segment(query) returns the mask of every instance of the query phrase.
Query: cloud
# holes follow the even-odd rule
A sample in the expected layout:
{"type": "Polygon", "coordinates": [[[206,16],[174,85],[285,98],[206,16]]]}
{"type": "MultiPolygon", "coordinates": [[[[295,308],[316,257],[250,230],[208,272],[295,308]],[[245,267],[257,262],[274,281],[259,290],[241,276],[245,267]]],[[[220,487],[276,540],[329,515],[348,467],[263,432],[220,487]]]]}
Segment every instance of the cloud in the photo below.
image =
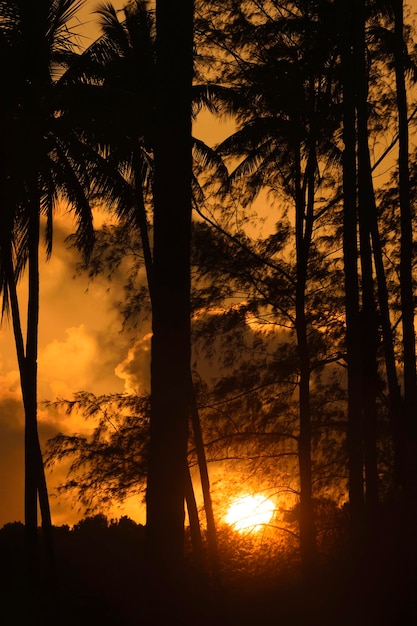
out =
{"type": "MultiPolygon", "coordinates": [[[[98,395],[143,389],[149,377],[149,339],[137,339],[126,333],[121,333],[122,320],[115,304],[122,298],[124,274],[109,284],[103,277],[91,284],[85,275],[78,276],[76,270],[79,257],[77,252],[68,248],[65,239],[74,228],[69,214],[56,214],[53,253],[49,262],[41,262],[38,379],[38,399],[55,401],[58,396],[72,399],[74,392],[85,390],[98,395]]],[[[4,318],[0,331],[0,526],[7,522],[18,520],[23,521],[24,481],[24,417],[13,332],[11,322],[4,318]]],[[[93,424],[87,422],[78,414],[66,415],[64,411],[46,409],[40,405],[38,413],[41,444],[60,431],[70,434],[90,432],[93,424]]],[[[55,495],[55,488],[65,477],[65,469],[63,465],[47,475],[54,524],[74,523],[84,514],[72,501],[55,495]]],[[[19,290],[23,330],[27,304],[27,286],[23,275],[19,290]]]]}
{"type": "Polygon", "coordinates": [[[124,381],[124,392],[131,394],[142,394],[149,393],[150,385],[150,342],[152,333],[147,333],[141,339],[137,340],[133,346],[129,350],[127,356],[115,369],[115,374],[124,381]]]}
{"type": "Polygon", "coordinates": [[[49,389],[53,400],[58,397],[70,397],[75,390],[85,389],[86,383],[91,377],[91,370],[99,359],[99,352],[97,344],[94,338],[87,330],[84,324],[65,329],[65,341],[54,340],[43,349],[39,357],[39,377],[42,382],[42,389],[49,389]]]}

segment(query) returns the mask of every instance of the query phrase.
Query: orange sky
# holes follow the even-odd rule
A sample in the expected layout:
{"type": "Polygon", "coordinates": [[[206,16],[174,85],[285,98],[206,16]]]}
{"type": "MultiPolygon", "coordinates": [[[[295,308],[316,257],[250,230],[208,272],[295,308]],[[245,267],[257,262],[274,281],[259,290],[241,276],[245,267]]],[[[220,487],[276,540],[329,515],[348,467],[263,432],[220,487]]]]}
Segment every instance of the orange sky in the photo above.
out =
{"type": "MultiPolygon", "coordinates": [[[[85,277],[74,278],[77,255],[68,249],[64,242],[66,236],[71,232],[72,222],[68,215],[56,216],[55,239],[52,259],[41,266],[41,299],[39,349],[39,400],[63,397],[70,398],[74,391],[85,390],[97,394],[147,389],[149,358],[148,343],[144,338],[150,328],[146,328],[134,335],[120,334],[121,322],[113,306],[121,296],[121,285],[115,280],[108,291],[108,284],[104,278],[89,285],[85,277]]],[[[16,357],[10,324],[5,320],[0,330],[0,527],[5,523],[23,519],[23,414],[16,357]]],[[[68,433],[83,432],[89,426],[76,417],[49,415],[41,409],[39,413],[39,428],[42,442],[61,430],[68,433]]],[[[56,525],[76,522],[82,515],[73,502],[53,496],[53,488],[63,475],[48,475],[53,521],[56,525]]],[[[195,134],[212,146],[227,134],[227,124],[215,125],[210,115],[204,113],[195,129],[195,134]]],[[[90,10],[98,6],[95,0],[89,0],[80,15],[86,45],[99,33],[90,10]]],[[[143,510],[136,500],[125,510],[114,515],[127,514],[139,521],[143,521],[143,510]]],[[[125,4],[124,0],[115,0],[114,4],[118,9],[125,4]]]]}

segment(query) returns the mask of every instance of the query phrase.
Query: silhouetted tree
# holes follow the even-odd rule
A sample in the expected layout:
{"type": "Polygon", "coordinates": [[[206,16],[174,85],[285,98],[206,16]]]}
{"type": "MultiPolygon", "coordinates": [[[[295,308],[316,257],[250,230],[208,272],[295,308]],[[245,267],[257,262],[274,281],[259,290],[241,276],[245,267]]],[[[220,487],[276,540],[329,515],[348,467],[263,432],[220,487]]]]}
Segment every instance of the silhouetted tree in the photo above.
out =
{"type": "MultiPolygon", "coordinates": [[[[138,228],[147,280],[150,303],[153,310],[155,289],[151,226],[153,214],[153,195],[151,189],[153,177],[153,156],[155,140],[155,38],[154,17],[144,2],[132,2],[124,8],[124,21],[120,22],[116,10],[110,5],[103,5],[98,12],[100,17],[103,35],[87,49],[80,61],[79,67],[73,67],[72,75],[75,81],[87,81],[91,88],[90,113],[95,121],[91,131],[88,115],[85,111],[80,111],[79,122],[87,127],[83,133],[98,150],[106,152],[107,159],[126,179],[125,200],[119,215],[128,225],[132,224],[138,228]],[[103,108],[103,91],[107,94],[106,103],[103,108]],[[129,207],[129,185],[133,191],[129,207]],[[109,116],[115,123],[108,124],[109,116]],[[82,117],[88,120],[87,125],[82,117]]],[[[209,152],[200,141],[193,140],[195,156],[210,159],[209,152]]],[[[203,443],[197,436],[196,443],[199,453],[199,463],[202,474],[206,474],[203,443]]],[[[203,489],[206,506],[210,506],[209,484],[204,481],[203,489]]],[[[205,97],[197,88],[193,94],[196,104],[205,97]]],[[[214,542],[214,531],[211,527],[210,544],[214,542]]],[[[194,179],[194,191],[198,194],[198,182],[194,179]]],[[[194,415],[194,431],[199,429],[194,415]]],[[[191,493],[187,503],[192,504],[191,493]]]]}
{"type": "Polygon", "coordinates": [[[405,445],[401,446],[406,456],[406,477],[405,481],[407,505],[407,521],[409,545],[409,560],[410,578],[409,582],[410,604],[410,620],[417,619],[417,595],[415,588],[417,577],[417,543],[414,530],[417,519],[417,379],[416,356],[415,309],[413,279],[413,217],[410,184],[408,106],[406,82],[406,71],[410,66],[404,34],[404,4],[402,0],[392,0],[392,6],[394,17],[394,54],[399,143],[398,156],[398,175],[401,243],[400,268],[400,281],[404,375],[404,427],[399,429],[405,436],[405,445]]]}
{"type": "MultiPolygon", "coordinates": [[[[301,492],[300,538],[306,570],[310,570],[314,561],[315,543],[314,518],[312,500],[312,472],[310,382],[312,368],[309,355],[311,338],[307,300],[310,256],[317,250],[312,238],[316,217],[323,212],[317,208],[316,195],[326,181],[320,175],[320,164],[333,161],[337,152],[331,137],[338,125],[336,110],[338,77],[335,71],[335,41],[326,30],[328,21],[333,18],[332,6],[324,1],[315,6],[309,3],[284,3],[281,13],[273,3],[262,9],[253,2],[229,4],[225,10],[230,12],[227,19],[229,36],[222,32],[215,7],[213,11],[213,24],[217,19],[219,55],[228,54],[231,60],[222,79],[224,88],[215,93],[223,109],[236,114],[238,131],[219,145],[219,153],[240,159],[238,165],[232,167],[231,180],[240,184],[241,200],[246,204],[252,201],[262,187],[268,188],[292,203],[295,224],[294,239],[296,274],[293,278],[294,298],[294,326],[297,337],[299,368],[299,449],[301,492]],[[228,84],[233,84],[235,88],[227,90],[228,84]]],[[[210,38],[216,30],[210,23],[210,38]]]]}
{"type": "Polygon", "coordinates": [[[53,565],[50,512],[37,428],[37,363],[39,307],[39,247],[41,220],[45,219],[46,248],[48,256],[52,248],[52,214],[58,199],[63,196],[73,205],[82,221],[79,231],[88,231],[90,211],[85,192],[89,185],[77,169],[77,145],[71,144],[69,133],[59,116],[59,73],[74,56],[72,34],[66,25],[83,3],[73,0],[54,2],[44,0],[36,5],[17,0],[0,4],[2,48],[3,58],[7,54],[16,59],[4,105],[2,147],[4,159],[2,163],[2,212],[4,229],[2,233],[2,285],[5,306],[10,302],[16,344],[25,414],[25,525],[27,542],[28,578],[35,585],[38,573],[37,520],[37,502],[39,493],[43,524],[48,537],[50,569],[53,565]],[[16,290],[16,283],[27,264],[28,296],[26,342],[24,343],[16,290]]]}
{"type": "Polygon", "coordinates": [[[164,0],[156,0],[156,49],[154,177],[154,219],[152,336],[151,355],[151,396],[150,435],[146,502],[147,512],[145,552],[149,586],[153,598],[159,595],[158,607],[153,601],[152,609],[157,614],[151,618],[157,623],[163,616],[181,620],[184,607],[184,504],[187,468],[188,425],[190,400],[189,374],[191,353],[190,318],[190,264],[192,163],[191,156],[191,90],[193,69],[193,1],[188,0],[176,5],[164,0]]]}

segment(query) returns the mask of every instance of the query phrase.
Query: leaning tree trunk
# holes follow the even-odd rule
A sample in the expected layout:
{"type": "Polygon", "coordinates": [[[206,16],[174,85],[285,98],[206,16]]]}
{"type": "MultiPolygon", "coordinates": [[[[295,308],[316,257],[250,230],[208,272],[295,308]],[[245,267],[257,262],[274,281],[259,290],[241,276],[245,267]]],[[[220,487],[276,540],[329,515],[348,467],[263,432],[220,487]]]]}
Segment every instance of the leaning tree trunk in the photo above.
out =
{"type": "Polygon", "coordinates": [[[212,502],[207,460],[205,450],[200,418],[193,380],[190,372],[191,414],[191,420],[199,470],[205,512],[207,528],[207,540],[210,571],[214,588],[218,594],[221,590],[221,578],[216,526],[212,502]]]}
{"type": "Polygon", "coordinates": [[[156,112],[155,135],[153,294],[151,362],[151,411],[146,504],[147,510],[145,556],[150,599],[151,623],[175,623],[181,621],[185,604],[184,589],[184,501],[186,492],[188,427],[190,401],[189,376],[191,352],[190,327],[190,250],[191,228],[191,96],[193,45],[193,2],[189,0],[174,4],[168,0],[156,0],[156,112]]]}
{"type": "Polygon", "coordinates": [[[39,216],[36,190],[34,194],[34,198],[30,200],[30,207],[28,243],[28,292],[26,344],[23,375],[23,394],[25,413],[25,496],[24,500],[25,508],[25,523],[26,545],[28,563],[28,580],[34,582],[39,580],[38,525],[38,456],[37,447],[38,441],[37,418],[37,333],[39,314],[39,276],[38,257],[39,235],[39,216]]]}
{"type": "MultiPolygon", "coordinates": [[[[27,581],[30,586],[38,586],[40,573],[37,513],[38,495],[45,541],[48,584],[52,600],[56,593],[56,571],[52,525],[46,479],[37,429],[37,419],[36,396],[37,381],[36,364],[38,314],[28,316],[27,335],[27,345],[32,345],[31,356],[34,360],[34,366],[29,364],[24,343],[11,242],[3,242],[3,270],[7,286],[20,379],[25,419],[25,530],[27,581]]],[[[29,280],[33,281],[30,291],[29,308],[38,308],[39,279],[36,241],[38,237],[35,233],[31,240],[29,280]]],[[[33,224],[38,230],[40,224],[33,224]]],[[[39,222],[36,217],[33,222],[39,222]]]]}
{"type": "MultiPolygon", "coordinates": [[[[42,159],[44,124],[43,113],[45,94],[50,86],[49,63],[50,59],[46,34],[50,9],[50,0],[42,0],[37,3],[21,3],[20,19],[25,65],[24,99],[21,111],[23,131],[26,135],[26,150],[21,163],[22,178],[25,182],[26,204],[22,219],[27,224],[19,224],[19,228],[27,228],[28,296],[26,342],[24,357],[18,355],[25,412],[25,521],[28,563],[28,580],[30,585],[39,583],[39,565],[37,520],[38,494],[41,507],[42,520],[45,536],[50,590],[56,583],[52,528],[47,489],[38,433],[37,414],[37,375],[39,308],[39,250],[41,195],[39,184],[39,169],[42,159]]],[[[16,349],[21,350],[19,338],[16,343],[16,349]]],[[[10,276],[15,290],[15,276],[10,276]]]]}
{"type": "Polygon", "coordinates": [[[203,580],[203,569],[204,555],[203,540],[200,523],[197,503],[192,478],[191,473],[188,469],[187,475],[185,496],[190,528],[190,535],[196,572],[202,582],[203,580]]]}
{"type": "Polygon", "coordinates": [[[37,505],[37,464],[36,453],[33,442],[36,431],[34,424],[33,400],[30,396],[28,382],[30,374],[27,364],[23,337],[20,316],[12,258],[10,248],[7,268],[9,293],[15,342],[19,370],[25,417],[25,445],[24,449],[25,467],[24,506],[25,534],[26,569],[26,578],[29,585],[38,584],[39,578],[39,561],[37,505]]]}
{"type": "MultiPolygon", "coordinates": [[[[37,514],[38,496],[40,505],[42,525],[45,543],[48,581],[49,589],[53,598],[56,591],[56,577],[53,532],[47,487],[38,431],[37,410],[37,369],[38,347],[39,311],[39,209],[34,203],[29,219],[28,266],[28,305],[26,351],[21,372],[22,388],[25,412],[25,528],[27,524],[28,555],[33,567],[39,568],[38,557],[33,552],[36,548],[38,552],[37,527],[37,514]]],[[[21,340],[17,339],[16,344],[17,348],[21,340]]]]}

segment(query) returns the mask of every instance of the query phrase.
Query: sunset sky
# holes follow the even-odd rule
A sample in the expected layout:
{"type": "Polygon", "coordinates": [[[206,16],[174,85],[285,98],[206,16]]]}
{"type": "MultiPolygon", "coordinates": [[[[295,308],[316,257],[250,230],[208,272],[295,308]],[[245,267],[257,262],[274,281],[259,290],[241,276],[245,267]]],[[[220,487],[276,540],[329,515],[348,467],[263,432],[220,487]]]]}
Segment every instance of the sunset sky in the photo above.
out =
{"type": "MultiPolygon", "coordinates": [[[[75,276],[78,257],[65,243],[65,238],[72,232],[73,223],[69,215],[62,212],[56,216],[54,247],[51,260],[41,265],[41,290],[38,395],[40,401],[72,397],[73,392],[84,390],[99,394],[120,392],[141,391],[148,388],[149,356],[149,324],[135,334],[120,333],[122,321],[115,306],[122,296],[122,281],[114,280],[110,285],[104,277],[90,284],[85,276],[75,276]]],[[[18,371],[12,329],[6,318],[0,329],[0,526],[8,522],[23,521],[23,453],[23,412],[18,371]]],[[[78,417],[48,413],[41,407],[39,411],[39,429],[42,443],[61,430],[67,434],[88,432],[89,425],[78,417]]],[[[84,515],[72,501],[54,496],[54,487],[65,476],[57,470],[47,476],[54,524],[73,523],[84,515]]],[[[212,146],[227,134],[227,124],[215,125],[209,115],[203,114],[194,129],[194,134],[212,146]]],[[[96,0],[89,0],[79,16],[83,45],[87,46],[99,33],[95,17],[91,12],[98,6],[96,0]]],[[[136,499],[113,516],[127,514],[138,521],[143,521],[143,508],[136,499]]],[[[113,0],[114,7],[120,8],[125,4],[125,0],[113,0]]],[[[106,219],[105,214],[97,215],[97,224],[106,219]]],[[[23,280],[20,292],[25,293],[26,286],[23,280]]]]}

